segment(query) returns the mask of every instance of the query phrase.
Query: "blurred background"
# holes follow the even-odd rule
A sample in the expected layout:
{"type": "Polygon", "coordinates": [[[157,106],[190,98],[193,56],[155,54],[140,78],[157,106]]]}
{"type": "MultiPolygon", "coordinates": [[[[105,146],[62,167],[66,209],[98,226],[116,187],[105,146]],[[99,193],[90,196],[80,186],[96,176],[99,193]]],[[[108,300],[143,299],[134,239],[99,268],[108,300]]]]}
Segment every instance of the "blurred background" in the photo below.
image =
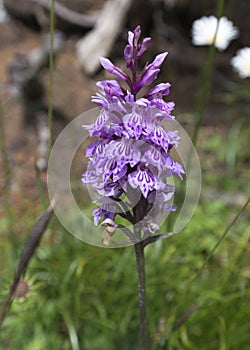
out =
{"type": "MultiPolygon", "coordinates": [[[[249,196],[250,81],[239,77],[230,64],[238,49],[249,46],[250,19],[250,4],[248,0],[227,0],[223,12],[238,28],[241,35],[223,52],[216,52],[211,83],[211,92],[196,148],[201,162],[203,181],[201,198],[194,217],[182,233],[170,239],[149,246],[146,251],[147,270],[149,326],[153,341],[153,349],[248,350],[250,341],[249,329],[250,309],[249,227],[250,213],[246,210],[221,243],[213,256],[201,271],[202,266],[225,230],[249,196]]],[[[53,218],[24,277],[24,288],[14,300],[0,332],[0,349],[21,350],[69,350],[138,349],[138,323],[135,261],[132,248],[110,250],[93,247],[76,240],[53,218]]],[[[169,51],[158,82],[170,82],[172,86],[169,99],[176,102],[175,118],[191,135],[194,127],[196,105],[203,82],[201,72],[207,61],[208,47],[192,46],[191,29],[194,19],[216,14],[217,1],[159,0],[115,0],[55,0],[55,11],[53,94],[53,139],[75,117],[93,107],[90,98],[96,91],[96,81],[111,78],[98,64],[99,55],[108,57],[117,65],[123,67],[123,50],[127,40],[127,32],[140,23],[143,36],[151,36],[153,43],[145,59],[151,61],[158,52],[169,51]]],[[[0,302],[4,300],[11,282],[21,250],[46,200],[46,181],[48,130],[47,120],[51,81],[49,72],[50,30],[49,0],[0,0],[0,71],[1,135],[0,260],[0,302]]],[[[80,178],[82,171],[80,163],[75,175],[80,178]]]]}

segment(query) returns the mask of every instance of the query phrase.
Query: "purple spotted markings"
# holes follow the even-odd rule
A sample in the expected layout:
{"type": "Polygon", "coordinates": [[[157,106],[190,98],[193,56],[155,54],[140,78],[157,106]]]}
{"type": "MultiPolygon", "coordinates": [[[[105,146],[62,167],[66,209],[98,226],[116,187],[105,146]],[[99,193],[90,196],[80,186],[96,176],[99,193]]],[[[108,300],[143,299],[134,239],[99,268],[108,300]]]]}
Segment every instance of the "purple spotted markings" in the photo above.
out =
{"type": "MultiPolygon", "coordinates": [[[[127,68],[126,72],[112,63],[109,59],[101,57],[100,61],[105,70],[122,80],[122,85],[116,80],[107,80],[96,82],[100,92],[93,96],[92,101],[99,107],[99,114],[94,124],[84,126],[88,131],[90,136],[96,139],[87,147],[86,155],[89,159],[87,171],[82,175],[82,183],[91,185],[97,195],[96,206],[92,213],[96,226],[102,222],[108,223],[112,229],[112,236],[117,227],[121,228],[129,239],[128,242],[138,242],[159,230],[159,224],[163,213],[177,210],[172,204],[175,187],[169,184],[170,176],[177,175],[181,180],[184,173],[182,165],[172,159],[170,152],[173,148],[178,146],[179,140],[178,131],[166,131],[161,123],[165,120],[175,120],[172,114],[175,104],[171,101],[165,101],[164,97],[169,94],[171,85],[167,83],[161,83],[149,88],[159,74],[161,65],[167,56],[167,52],[157,55],[152,63],[146,63],[142,71],[138,72],[138,62],[150,45],[152,38],[145,38],[140,42],[141,29],[138,25],[134,31],[128,33],[128,43],[125,48],[124,53],[127,68]],[[118,223],[118,216],[126,220],[135,227],[134,232],[120,224],[115,224],[115,219],[118,223]],[[147,87],[147,92],[142,96],[141,89],[147,87]]],[[[110,240],[107,236],[109,232],[106,227],[103,243],[107,244],[110,240]]]]}

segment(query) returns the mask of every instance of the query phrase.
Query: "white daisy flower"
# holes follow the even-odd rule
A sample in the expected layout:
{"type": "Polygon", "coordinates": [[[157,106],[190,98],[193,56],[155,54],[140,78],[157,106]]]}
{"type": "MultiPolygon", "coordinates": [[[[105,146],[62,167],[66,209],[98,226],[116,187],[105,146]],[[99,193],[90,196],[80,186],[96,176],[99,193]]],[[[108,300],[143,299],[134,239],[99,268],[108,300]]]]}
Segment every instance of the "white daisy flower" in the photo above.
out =
{"type": "Polygon", "coordinates": [[[246,47],[237,51],[236,56],[231,59],[231,63],[233,67],[238,73],[241,78],[245,78],[250,77],[250,47],[246,47]]]}
{"type": "MultiPolygon", "coordinates": [[[[194,21],[192,27],[192,43],[197,46],[204,45],[210,45],[213,43],[216,31],[218,20],[215,16],[211,16],[207,17],[204,16],[194,21]]],[[[229,46],[230,41],[238,37],[239,33],[238,29],[234,26],[232,21],[228,20],[226,16],[220,17],[218,29],[215,42],[215,47],[220,51],[224,50],[229,46]]]]}

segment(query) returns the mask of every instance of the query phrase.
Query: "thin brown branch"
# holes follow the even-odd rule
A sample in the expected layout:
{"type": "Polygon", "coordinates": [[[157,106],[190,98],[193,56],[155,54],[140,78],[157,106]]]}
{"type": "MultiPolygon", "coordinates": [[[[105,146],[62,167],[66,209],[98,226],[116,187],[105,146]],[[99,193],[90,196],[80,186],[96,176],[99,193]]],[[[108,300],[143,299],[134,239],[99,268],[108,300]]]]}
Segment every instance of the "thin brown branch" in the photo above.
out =
{"type": "Polygon", "coordinates": [[[174,331],[176,330],[183,325],[194,312],[198,309],[198,305],[197,304],[193,304],[181,317],[180,319],[175,322],[172,328],[172,331],[174,331]]]}
{"type": "Polygon", "coordinates": [[[22,276],[26,270],[29,263],[34,254],[37,247],[38,247],[42,237],[48,225],[50,220],[53,213],[53,207],[55,203],[53,200],[51,204],[48,208],[41,216],[37,221],[33,228],[31,233],[25,245],[21,254],[15,275],[9,289],[9,292],[2,306],[0,313],[0,328],[4,320],[10,305],[15,292],[17,286],[22,276]]]}

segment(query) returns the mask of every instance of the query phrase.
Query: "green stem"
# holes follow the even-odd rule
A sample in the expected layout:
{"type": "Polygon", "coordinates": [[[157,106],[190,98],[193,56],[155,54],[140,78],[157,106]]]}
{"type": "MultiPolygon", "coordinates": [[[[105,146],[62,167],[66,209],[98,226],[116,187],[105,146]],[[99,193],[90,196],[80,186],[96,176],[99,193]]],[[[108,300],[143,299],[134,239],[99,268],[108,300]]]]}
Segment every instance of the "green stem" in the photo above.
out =
{"type": "Polygon", "coordinates": [[[203,86],[200,94],[197,106],[196,117],[192,139],[194,146],[196,146],[199,134],[200,128],[202,124],[204,118],[205,110],[209,97],[210,93],[213,67],[215,54],[215,42],[219,24],[219,20],[222,15],[224,6],[224,0],[218,0],[217,15],[218,20],[214,38],[213,42],[209,49],[208,57],[206,65],[202,75],[203,86]]]}
{"type": "Polygon", "coordinates": [[[4,182],[3,187],[3,191],[6,192],[7,192],[10,184],[10,167],[8,158],[7,153],[5,141],[4,121],[3,113],[2,109],[1,100],[0,102],[0,148],[2,161],[3,171],[4,182]]]}
{"type": "Polygon", "coordinates": [[[6,214],[8,227],[9,231],[10,231],[12,220],[12,211],[10,202],[9,193],[11,178],[11,174],[9,161],[6,148],[5,137],[4,119],[1,101],[0,102],[0,148],[2,164],[3,174],[3,182],[2,193],[3,203],[6,214]]]}
{"type": "Polygon", "coordinates": [[[41,178],[41,174],[39,168],[38,168],[35,163],[35,173],[36,185],[39,195],[40,200],[44,210],[47,208],[47,202],[44,189],[43,188],[43,184],[41,178]]]}
{"type": "Polygon", "coordinates": [[[145,266],[144,247],[143,242],[140,242],[135,244],[136,265],[137,269],[138,279],[138,296],[139,306],[140,328],[140,342],[141,350],[147,350],[149,349],[148,338],[148,324],[147,320],[146,297],[146,283],[145,270],[145,266]]]}
{"type": "Polygon", "coordinates": [[[52,132],[53,112],[53,79],[54,53],[53,49],[54,45],[54,30],[55,26],[54,15],[54,0],[51,0],[50,15],[50,46],[49,67],[49,97],[48,116],[49,136],[49,145],[48,149],[50,153],[50,151],[52,147],[53,140],[52,136],[52,132]]]}

